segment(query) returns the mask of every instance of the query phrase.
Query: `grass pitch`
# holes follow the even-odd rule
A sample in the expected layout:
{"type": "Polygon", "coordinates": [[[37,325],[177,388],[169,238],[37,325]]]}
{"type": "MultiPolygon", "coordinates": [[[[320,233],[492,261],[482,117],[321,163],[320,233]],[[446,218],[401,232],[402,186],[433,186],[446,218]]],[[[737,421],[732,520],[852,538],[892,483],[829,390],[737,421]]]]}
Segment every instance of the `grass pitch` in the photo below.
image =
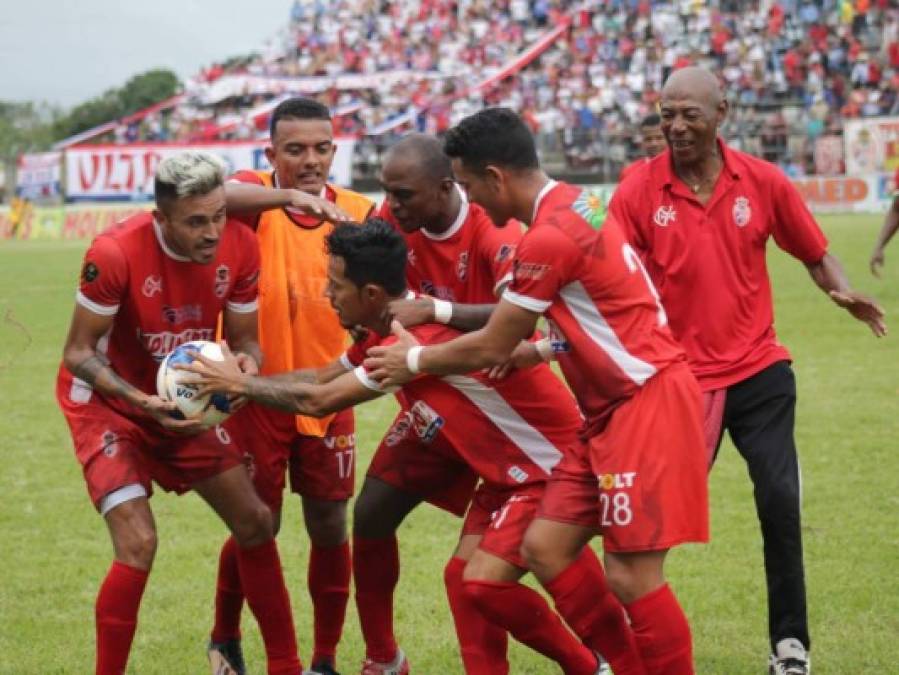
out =
{"type": "MultiPolygon", "coordinates": [[[[814,672],[819,675],[896,672],[896,637],[899,633],[899,527],[899,461],[895,452],[899,435],[899,325],[891,325],[896,334],[879,341],[816,290],[802,266],[773,248],[769,258],[777,306],[777,330],[795,358],[799,396],[797,433],[804,478],[804,525],[814,672]]],[[[93,601],[112,556],[105,528],[89,503],[64,421],[54,402],[53,386],[85,242],[38,243],[4,242],[0,246],[0,426],[3,459],[0,482],[0,672],[17,674],[90,673],[93,667],[93,601]]],[[[677,550],[669,558],[669,576],[692,622],[698,673],[759,675],[766,671],[767,637],[761,544],[744,463],[727,442],[711,477],[712,543],[677,550]]],[[[218,549],[225,536],[224,527],[197,497],[157,494],[152,500],[161,539],[158,556],[144,600],[128,673],[191,674],[208,672],[203,651],[211,620],[214,573],[218,549]]],[[[460,521],[430,507],[421,507],[401,529],[402,576],[397,596],[396,629],[418,675],[451,675],[462,672],[442,585],[442,568],[455,543],[460,521]]],[[[899,244],[889,251],[885,278],[876,282],[867,272],[867,257],[881,219],[875,216],[835,216],[821,218],[834,252],[842,259],[855,285],[879,297],[893,323],[899,315],[899,244]]],[[[307,545],[297,498],[288,498],[279,543],[291,592],[302,653],[308,659],[311,645],[310,601],[304,587],[307,545]]],[[[359,456],[357,475],[361,477],[379,437],[394,414],[395,403],[384,398],[358,410],[359,456]]],[[[364,651],[352,602],[339,655],[341,672],[356,673],[364,651]]],[[[555,666],[515,644],[510,653],[513,674],[557,673],[555,666]]],[[[265,672],[261,643],[250,613],[244,619],[246,654],[253,673],[265,672]]]]}

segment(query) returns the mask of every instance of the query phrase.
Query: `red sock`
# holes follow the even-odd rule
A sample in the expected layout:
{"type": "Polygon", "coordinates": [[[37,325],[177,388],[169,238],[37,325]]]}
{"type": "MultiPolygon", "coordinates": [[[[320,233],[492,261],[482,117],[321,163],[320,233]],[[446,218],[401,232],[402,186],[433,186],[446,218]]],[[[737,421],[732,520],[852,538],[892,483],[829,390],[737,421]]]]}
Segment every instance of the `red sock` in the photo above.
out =
{"type": "Polygon", "coordinates": [[[211,635],[212,642],[222,643],[234,639],[241,639],[240,618],[244,597],[241,585],[237,559],[237,544],[233,537],[229,537],[224,544],[220,552],[215,602],[215,620],[211,635]]]}
{"type": "Polygon", "coordinates": [[[626,609],[630,617],[636,638],[636,643],[647,672],[653,675],[693,675],[694,671],[692,656],[691,632],[687,619],[668,583],[659,588],[626,605],[626,609]]]}
{"type": "Polygon", "coordinates": [[[393,536],[382,539],[368,539],[354,536],[352,549],[353,563],[353,576],[355,580],[355,597],[362,631],[366,646],[366,657],[380,663],[391,662],[397,655],[397,645],[393,630],[393,593],[399,579],[399,559],[397,539],[393,536]]]}
{"type": "Polygon", "coordinates": [[[97,644],[96,663],[96,675],[122,675],[125,671],[131,645],[136,628],[139,606],[146,584],[149,572],[125,564],[114,560],[100,588],[95,605],[95,613],[97,644]]]}
{"type": "Polygon", "coordinates": [[[553,598],[557,610],[585,644],[602,654],[609,663],[616,675],[642,675],[645,671],[636,645],[634,632],[629,625],[622,606],[608,586],[603,569],[593,550],[585,546],[578,558],[544,588],[553,598]]]}
{"type": "Polygon", "coordinates": [[[302,667],[299,659],[289,597],[283,576],[276,542],[272,539],[262,544],[244,548],[236,546],[236,554],[241,581],[248,603],[259,625],[267,657],[269,675],[299,675],[302,667]]]}
{"type": "Polygon", "coordinates": [[[507,658],[507,633],[505,629],[490,622],[464,592],[463,581],[463,572],[467,561],[454,557],[448,561],[444,571],[444,581],[460,647],[461,655],[466,675],[508,675],[509,665],[507,658]]]}
{"type": "Polygon", "coordinates": [[[351,562],[349,542],[332,547],[318,547],[313,545],[311,549],[308,573],[308,586],[313,605],[314,615],[314,649],[312,664],[318,663],[323,660],[335,665],[336,648],[341,636],[349,594],[349,589],[351,574],[351,562]]]}
{"type": "Polygon", "coordinates": [[[595,654],[577,639],[564,625],[561,620],[541,596],[531,589],[517,583],[468,580],[463,582],[466,596],[481,612],[491,622],[506,629],[519,641],[558,663],[566,675],[594,675],[597,669],[597,660],[595,654]]]}

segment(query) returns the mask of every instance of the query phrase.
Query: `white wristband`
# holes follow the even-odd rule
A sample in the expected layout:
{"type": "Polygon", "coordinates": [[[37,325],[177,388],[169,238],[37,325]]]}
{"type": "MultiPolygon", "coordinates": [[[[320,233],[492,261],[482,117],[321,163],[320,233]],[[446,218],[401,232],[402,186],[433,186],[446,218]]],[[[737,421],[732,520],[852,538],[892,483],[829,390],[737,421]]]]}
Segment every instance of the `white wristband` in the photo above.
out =
{"type": "Polygon", "coordinates": [[[419,363],[420,355],[424,348],[423,346],[415,346],[410,348],[406,356],[406,364],[408,369],[412,374],[416,374],[420,373],[419,363]]]}
{"type": "Polygon", "coordinates": [[[433,300],[434,316],[435,321],[442,324],[449,324],[452,318],[453,306],[451,302],[434,298],[433,300]]]}
{"type": "Polygon", "coordinates": [[[552,361],[555,355],[552,346],[552,342],[550,338],[546,337],[534,343],[536,349],[539,355],[544,362],[548,362],[552,361]]]}

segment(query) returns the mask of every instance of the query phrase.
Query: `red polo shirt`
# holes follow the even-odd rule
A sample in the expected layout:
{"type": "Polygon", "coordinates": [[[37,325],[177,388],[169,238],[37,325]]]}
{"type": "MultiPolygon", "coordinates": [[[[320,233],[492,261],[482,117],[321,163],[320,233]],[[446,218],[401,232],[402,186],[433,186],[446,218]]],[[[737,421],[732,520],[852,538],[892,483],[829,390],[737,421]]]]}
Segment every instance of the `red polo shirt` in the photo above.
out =
{"type": "Polygon", "coordinates": [[[773,324],[773,303],[765,255],[767,242],[771,236],[779,247],[805,263],[819,262],[827,251],[827,241],[801,197],[781,170],[768,162],[729,148],[718,140],[725,163],[709,202],[704,207],[673,171],[668,150],[631,172],[616,190],[609,209],[626,230],[634,247],[639,251],[668,313],[671,329],[686,350],[692,368],[704,390],[725,387],[745,379],[777,361],[791,358],[787,350],[777,341],[773,324]]]}

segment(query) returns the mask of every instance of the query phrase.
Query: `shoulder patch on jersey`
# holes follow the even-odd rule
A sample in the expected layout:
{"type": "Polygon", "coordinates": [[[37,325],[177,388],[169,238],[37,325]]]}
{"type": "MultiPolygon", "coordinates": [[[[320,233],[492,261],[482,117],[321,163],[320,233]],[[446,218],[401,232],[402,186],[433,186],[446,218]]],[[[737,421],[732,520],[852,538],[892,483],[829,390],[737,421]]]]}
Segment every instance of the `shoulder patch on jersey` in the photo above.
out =
{"type": "Polygon", "coordinates": [[[603,197],[600,193],[590,190],[583,190],[575,201],[572,203],[571,208],[586,221],[589,225],[595,229],[600,229],[604,223],[607,216],[607,211],[605,201],[603,197]]]}
{"type": "Polygon", "coordinates": [[[513,245],[509,244],[502,244],[498,250],[495,256],[495,262],[499,263],[505,261],[510,258],[517,248],[513,245]]]}
{"type": "Polygon", "coordinates": [[[84,281],[89,283],[94,281],[100,275],[100,271],[97,265],[93,261],[89,261],[84,264],[82,271],[82,278],[84,281]]]}

